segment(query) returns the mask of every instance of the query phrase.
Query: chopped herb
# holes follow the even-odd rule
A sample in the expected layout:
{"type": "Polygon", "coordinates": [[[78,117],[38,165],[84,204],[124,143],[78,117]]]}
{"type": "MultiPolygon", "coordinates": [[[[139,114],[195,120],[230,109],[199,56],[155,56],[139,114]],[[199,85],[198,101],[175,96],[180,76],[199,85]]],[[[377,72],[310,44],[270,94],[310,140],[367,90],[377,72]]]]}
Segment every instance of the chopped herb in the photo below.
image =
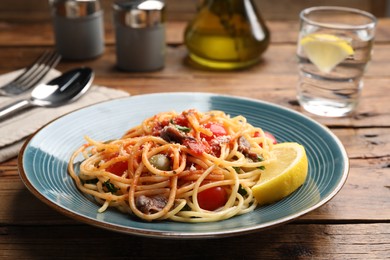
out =
{"type": "Polygon", "coordinates": [[[191,129],[187,127],[178,125],[175,125],[175,126],[178,130],[186,133],[190,132],[191,129]]]}
{"type": "Polygon", "coordinates": [[[109,192],[114,193],[119,190],[116,186],[115,188],[115,185],[111,183],[109,179],[108,180],[103,183],[103,184],[107,189],[109,192]]]}
{"type": "Polygon", "coordinates": [[[175,124],[174,120],[172,119],[171,118],[170,123],[175,126],[178,130],[186,133],[190,132],[191,128],[175,124]]]}
{"type": "Polygon", "coordinates": [[[264,159],[261,155],[257,155],[257,160],[260,162],[264,161],[264,159]]]}
{"type": "Polygon", "coordinates": [[[247,191],[245,190],[241,184],[240,184],[238,189],[238,193],[243,196],[247,195],[247,191]]]}
{"type": "Polygon", "coordinates": [[[233,169],[237,172],[235,173],[240,173],[240,169],[242,168],[233,166],[233,169]]]}
{"type": "MultiPolygon", "coordinates": [[[[261,155],[257,155],[257,159],[260,163],[261,162],[265,160],[261,155]]],[[[257,168],[261,170],[265,170],[265,166],[261,166],[257,167],[257,168]]]]}

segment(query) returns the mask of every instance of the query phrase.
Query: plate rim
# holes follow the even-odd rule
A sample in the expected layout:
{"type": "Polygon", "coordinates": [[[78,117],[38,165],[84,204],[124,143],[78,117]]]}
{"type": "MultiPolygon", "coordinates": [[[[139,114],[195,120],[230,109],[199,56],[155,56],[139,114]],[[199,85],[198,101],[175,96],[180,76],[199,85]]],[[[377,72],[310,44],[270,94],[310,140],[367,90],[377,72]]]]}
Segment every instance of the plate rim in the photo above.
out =
{"type": "MultiPolygon", "coordinates": [[[[272,228],[289,223],[306,214],[322,206],[335,197],[345,184],[349,174],[350,166],[349,158],[346,150],[344,146],[337,136],[326,126],[307,116],[299,112],[272,102],[264,101],[259,99],[223,94],[204,92],[157,92],[159,93],[142,94],[123,97],[104,101],[89,105],[72,111],[62,115],[48,122],[28,137],[23,144],[18,154],[17,163],[19,175],[22,181],[29,191],[41,201],[58,212],[73,219],[92,226],[131,235],[138,235],[146,237],[176,239],[182,238],[191,239],[228,237],[247,234],[272,228]],[[276,220],[247,227],[232,228],[227,231],[212,231],[194,232],[170,231],[152,230],[132,227],[104,222],[85,216],[78,214],[71,209],[62,207],[52,202],[47,198],[38,190],[34,186],[30,181],[24,169],[23,160],[27,147],[35,136],[41,131],[54,122],[68,115],[84,109],[105,103],[114,102],[115,100],[140,98],[154,96],[165,96],[168,95],[172,96],[179,95],[198,95],[210,97],[223,97],[233,99],[245,100],[278,108],[288,113],[293,113],[313,123],[327,132],[336,143],[341,153],[344,164],[340,180],[331,192],[317,203],[306,209],[276,220]]],[[[189,223],[196,226],[196,223],[189,223]]]]}

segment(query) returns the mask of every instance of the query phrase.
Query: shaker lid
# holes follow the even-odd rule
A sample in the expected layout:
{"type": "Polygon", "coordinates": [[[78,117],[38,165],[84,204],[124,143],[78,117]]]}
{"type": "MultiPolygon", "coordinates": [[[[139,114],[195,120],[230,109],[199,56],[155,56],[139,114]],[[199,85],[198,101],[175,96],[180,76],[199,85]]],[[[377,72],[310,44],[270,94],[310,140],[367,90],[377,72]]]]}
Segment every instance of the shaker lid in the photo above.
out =
{"type": "Polygon", "coordinates": [[[165,17],[164,13],[165,9],[165,5],[163,1],[157,0],[129,0],[127,1],[116,1],[113,6],[115,17],[118,22],[123,25],[127,27],[135,28],[139,28],[152,27],[164,23],[165,17]]]}
{"type": "Polygon", "coordinates": [[[65,17],[70,18],[75,18],[87,16],[95,13],[101,10],[100,2],[97,0],[49,0],[50,4],[52,8],[52,10],[56,15],[65,17]]]}

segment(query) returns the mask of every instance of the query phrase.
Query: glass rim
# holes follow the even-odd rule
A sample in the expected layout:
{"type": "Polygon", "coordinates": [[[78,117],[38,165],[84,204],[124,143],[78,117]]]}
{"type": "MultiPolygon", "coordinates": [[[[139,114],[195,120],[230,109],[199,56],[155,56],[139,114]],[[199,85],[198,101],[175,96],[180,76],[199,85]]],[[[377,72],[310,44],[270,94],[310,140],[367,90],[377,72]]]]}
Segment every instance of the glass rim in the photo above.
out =
{"type": "Polygon", "coordinates": [[[337,6],[317,6],[315,7],[310,7],[305,9],[301,11],[299,16],[301,20],[309,24],[327,28],[336,29],[361,29],[374,28],[377,23],[377,18],[372,14],[366,11],[354,8],[337,6]],[[347,13],[351,13],[351,14],[363,16],[371,20],[371,21],[360,25],[344,24],[332,24],[321,22],[316,21],[307,17],[310,14],[316,12],[320,12],[323,11],[337,11],[347,13]]]}

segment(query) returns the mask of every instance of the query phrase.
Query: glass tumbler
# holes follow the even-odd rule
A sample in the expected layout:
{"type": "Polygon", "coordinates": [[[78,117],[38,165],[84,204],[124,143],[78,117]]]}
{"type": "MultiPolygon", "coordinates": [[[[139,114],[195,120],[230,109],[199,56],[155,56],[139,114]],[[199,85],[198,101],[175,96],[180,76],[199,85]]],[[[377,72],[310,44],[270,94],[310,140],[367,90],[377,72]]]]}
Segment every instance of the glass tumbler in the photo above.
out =
{"type": "Polygon", "coordinates": [[[370,13],[357,9],[342,7],[320,6],[306,9],[300,13],[300,28],[297,49],[297,54],[299,66],[299,80],[297,88],[297,98],[301,106],[307,111],[320,116],[336,117],[345,116],[353,112],[358,105],[363,85],[362,77],[371,58],[377,19],[370,13]]]}

